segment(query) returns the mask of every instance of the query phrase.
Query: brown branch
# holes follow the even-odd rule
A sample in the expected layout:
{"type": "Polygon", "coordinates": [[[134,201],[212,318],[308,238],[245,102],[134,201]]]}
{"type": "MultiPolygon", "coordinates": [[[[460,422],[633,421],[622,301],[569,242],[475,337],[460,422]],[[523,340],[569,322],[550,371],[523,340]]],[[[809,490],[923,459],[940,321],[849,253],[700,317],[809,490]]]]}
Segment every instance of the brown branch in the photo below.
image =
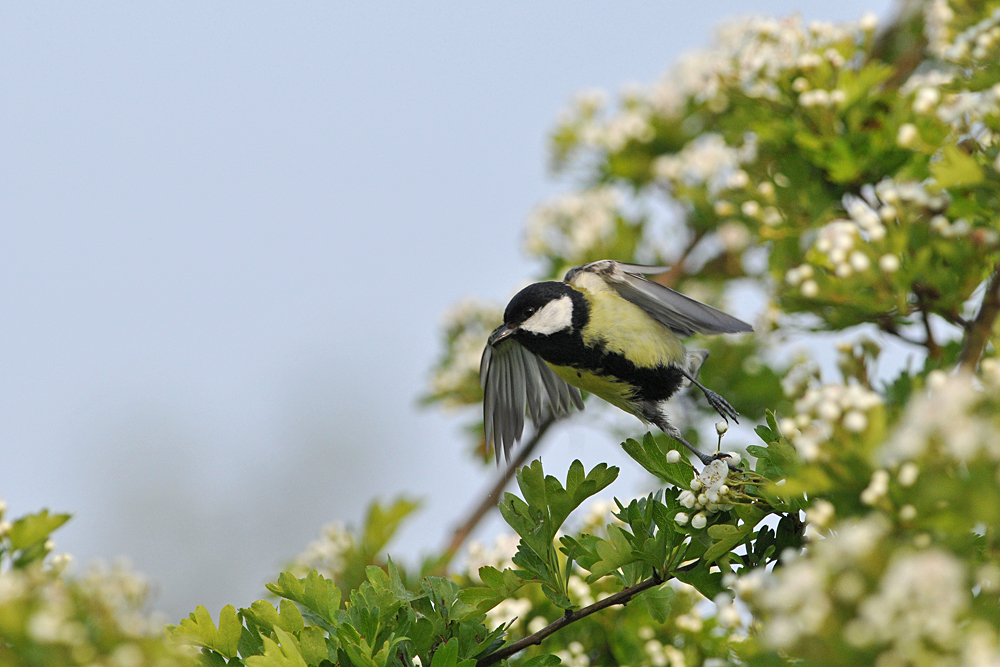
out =
{"type": "Polygon", "coordinates": [[[927,302],[927,296],[923,290],[914,286],[914,292],[917,298],[918,305],[925,331],[926,338],[924,344],[928,352],[928,356],[932,359],[936,359],[940,357],[941,353],[941,349],[934,338],[929,318],[929,306],[927,302]]]}
{"type": "Polygon", "coordinates": [[[492,509],[497,507],[500,495],[518,470],[527,460],[554,422],[553,418],[548,418],[539,424],[531,438],[521,446],[517,455],[506,467],[494,485],[478,505],[473,510],[462,524],[453,531],[451,539],[436,565],[435,570],[443,572],[474,529],[486,514],[492,509]]]}
{"type": "Polygon", "coordinates": [[[539,644],[546,638],[562,628],[578,620],[611,606],[620,605],[625,605],[641,592],[659,585],[665,581],[655,574],[653,577],[576,611],[567,611],[563,616],[539,631],[514,643],[510,644],[491,654],[477,661],[476,667],[487,667],[513,655],[530,646],[539,644]]]}
{"type": "Polygon", "coordinates": [[[1000,311],[1000,265],[998,263],[987,282],[981,306],[974,320],[970,323],[965,336],[962,349],[959,358],[959,367],[968,372],[974,372],[992,332],[994,324],[1000,311]]]}
{"type": "Polygon", "coordinates": [[[653,278],[654,281],[668,287],[673,287],[679,281],[684,270],[683,266],[688,257],[704,236],[705,232],[696,232],[694,237],[682,253],[679,259],[673,265],[670,270],[653,278]]]}

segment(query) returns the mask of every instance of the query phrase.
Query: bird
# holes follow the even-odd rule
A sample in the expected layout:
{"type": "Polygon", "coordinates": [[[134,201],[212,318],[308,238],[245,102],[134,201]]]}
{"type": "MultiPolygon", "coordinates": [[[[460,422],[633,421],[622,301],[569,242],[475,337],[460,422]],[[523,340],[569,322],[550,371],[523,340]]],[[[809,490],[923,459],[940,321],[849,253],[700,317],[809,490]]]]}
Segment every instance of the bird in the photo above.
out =
{"type": "Polygon", "coordinates": [[[681,339],[696,334],[721,334],[753,332],[751,325],[644,277],[669,271],[668,267],[631,264],[610,260],[600,260],[570,269],[562,281],[537,282],[519,291],[506,306],[502,324],[490,333],[480,362],[480,380],[484,393],[484,424],[487,448],[492,447],[499,465],[501,450],[509,462],[510,452],[523,434],[526,414],[536,426],[550,418],[559,419],[584,406],[580,389],[584,390],[658,428],[691,451],[706,465],[716,458],[700,452],[686,440],[666,415],[665,404],[680,388],[692,383],[703,392],[709,404],[726,420],[738,421],[738,413],[723,397],[700,384],[696,377],[709,351],[686,348],[681,339]]]}

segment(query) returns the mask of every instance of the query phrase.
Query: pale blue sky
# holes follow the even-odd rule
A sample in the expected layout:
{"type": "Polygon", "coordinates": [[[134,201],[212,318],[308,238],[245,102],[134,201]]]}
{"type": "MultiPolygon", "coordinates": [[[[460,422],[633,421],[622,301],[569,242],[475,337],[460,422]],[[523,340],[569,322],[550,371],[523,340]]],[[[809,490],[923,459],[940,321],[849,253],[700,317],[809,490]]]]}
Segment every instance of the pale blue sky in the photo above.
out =
{"type": "MultiPolygon", "coordinates": [[[[77,515],[55,540],[80,561],[124,554],[161,584],[158,605],[175,618],[203,602],[215,613],[225,602],[245,606],[262,592],[262,584],[332,518],[356,522],[371,496],[405,492],[427,500],[394,548],[409,557],[436,546],[489,479],[490,471],[468,461],[458,416],[419,410],[414,402],[438,353],[440,314],[463,295],[502,300],[533,271],[520,253],[521,225],[530,207],[560,188],[545,175],[545,138],[559,112],[578,89],[652,81],[684,50],[708,44],[712,25],[737,13],[802,14],[807,18],[854,19],[868,9],[886,16],[889,0],[824,3],[746,0],[648,3],[6,3],[0,9],[0,492],[16,515],[45,506],[77,515]]],[[[545,461],[557,470],[574,457],[633,466],[597,432],[577,428],[572,451],[553,442],[545,461]]],[[[643,478],[633,470],[616,488],[627,495],[643,478]]]]}

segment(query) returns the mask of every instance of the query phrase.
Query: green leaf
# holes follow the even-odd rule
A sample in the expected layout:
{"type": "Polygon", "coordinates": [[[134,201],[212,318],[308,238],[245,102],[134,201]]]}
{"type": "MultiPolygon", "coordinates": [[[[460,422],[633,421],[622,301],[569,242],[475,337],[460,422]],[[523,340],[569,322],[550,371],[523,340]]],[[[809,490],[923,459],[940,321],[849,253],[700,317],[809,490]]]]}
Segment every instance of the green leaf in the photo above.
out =
{"type": "Polygon", "coordinates": [[[242,624],[237,617],[235,608],[230,604],[221,609],[218,629],[215,625],[207,609],[200,604],[186,619],[182,619],[178,626],[168,626],[168,632],[172,638],[183,643],[199,646],[213,650],[229,659],[236,657],[242,633],[242,624]]]}
{"type": "Polygon", "coordinates": [[[674,590],[667,582],[658,586],[650,589],[644,592],[640,596],[646,605],[651,617],[658,623],[665,623],[670,614],[671,606],[670,604],[674,597],[674,590]]]}
{"type": "Polygon", "coordinates": [[[266,585],[267,589],[276,595],[301,604],[306,608],[314,612],[329,623],[335,624],[335,615],[340,605],[341,593],[332,580],[325,578],[313,569],[304,579],[299,579],[289,572],[281,572],[277,584],[271,583],[266,585]]]}
{"type": "Polygon", "coordinates": [[[527,661],[522,663],[521,667],[554,667],[561,664],[561,659],[555,655],[551,654],[542,654],[534,657],[527,661]]]}
{"type": "Polygon", "coordinates": [[[707,562],[712,563],[731,551],[745,540],[746,536],[751,532],[756,524],[745,523],[739,527],[729,524],[719,524],[708,527],[707,533],[714,543],[706,551],[702,558],[707,562]]]}
{"type": "Polygon", "coordinates": [[[395,500],[389,507],[384,508],[378,503],[372,503],[366,516],[364,529],[362,534],[361,543],[362,552],[369,557],[380,552],[397,531],[402,521],[419,507],[419,503],[403,498],[395,500]]]}
{"type": "Polygon", "coordinates": [[[430,667],[474,667],[476,661],[472,659],[459,660],[459,642],[457,638],[452,638],[442,645],[438,647],[433,656],[430,667]]]}
{"type": "Polygon", "coordinates": [[[311,626],[303,629],[299,634],[299,641],[301,654],[307,663],[312,666],[318,666],[322,660],[331,660],[329,653],[326,635],[326,633],[322,628],[311,626]]]}
{"type": "Polygon", "coordinates": [[[294,603],[289,600],[281,600],[280,605],[280,613],[268,600],[259,600],[252,603],[249,609],[240,609],[242,615],[251,617],[257,625],[268,631],[272,631],[276,628],[280,628],[288,632],[300,632],[304,626],[303,616],[294,603]]]}
{"type": "Polygon", "coordinates": [[[703,559],[698,562],[696,566],[688,570],[680,570],[672,572],[675,578],[694,587],[708,599],[712,599],[726,589],[722,586],[722,572],[718,571],[714,572],[710,571],[711,564],[703,559]]]}
{"type": "Polygon", "coordinates": [[[239,655],[245,658],[251,655],[262,655],[264,651],[264,647],[261,635],[259,630],[255,623],[250,621],[246,624],[251,627],[243,627],[241,631],[241,635],[238,647],[238,651],[239,655]]]}
{"type": "Polygon", "coordinates": [[[276,628],[275,632],[278,638],[278,643],[269,637],[264,637],[264,654],[247,658],[246,663],[247,667],[309,667],[300,650],[298,642],[292,634],[287,633],[280,628],[276,628]]]}
{"type": "Polygon", "coordinates": [[[589,568],[591,575],[587,581],[594,581],[618,569],[627,564],[639,560],[639,555],[634,550],[621,527],[612,524],[607,527],[609,540],[601,540],[595,543],[596,552],[600,559],[589,568]]]}
{"type": "Polygon", "coordinates": [[[52,532],[64,524],[71,518],[71,514],[60,514],[50,515],[47,508],[38,513],[25,516],[15,521],[10,530],[9,537],[12,550],[18,550],[46,540],[52,532]]]}
{"type": "Polygon", "coordinates": [[[677,463],[669,463],[664,452],[660,448],[652,434],[647,432],[640,442],[631,438],[620,444],[626,453],[640,464],[649,472],[662,480],[682,489],[688,489],[695,472],[686,455],[682,455],[677,463]]]}
{"type": "Polygon", "coordinates": [[[507,599],[506,596],[493,589],[485,587],[473,587],[462,590],[459,595],[460,600],[473,608],[464,618],[468,618],[485,613],[507,599]]]}
{"type": "Polygon", "coordinates": [[[983,173],[981,167],[973,157],[954,144],[948,144],[943,147],[941,159],[930,164],[930,171],[939,185],[944,188],[974,185],[980,183],[983,179],[983,173]]]}

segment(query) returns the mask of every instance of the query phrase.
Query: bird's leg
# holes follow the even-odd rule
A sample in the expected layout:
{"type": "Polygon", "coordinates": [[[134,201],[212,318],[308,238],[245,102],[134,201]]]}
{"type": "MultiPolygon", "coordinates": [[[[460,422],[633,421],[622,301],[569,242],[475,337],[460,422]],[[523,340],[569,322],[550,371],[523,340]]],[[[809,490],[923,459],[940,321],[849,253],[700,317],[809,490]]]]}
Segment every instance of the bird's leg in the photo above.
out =
{"type": "Polygon", "coordinates": [[[705,454],[701,452],[687,441],[682,435],[680,431],[664,417],[660,417],[653,421],[665,434],[679,442],[697,456],[700,461],[706,466],[713,461],[714,457],[705,454]]]}
{"type": "Polygon", "coordinates": [[[691,383],[701,389],[710,405],[727,421],[731,419],[738,424],[738,414],[734,408],[719,394],[707,388],[696,380],[692,375],[682,368],[679,370],[691,383]]]}

